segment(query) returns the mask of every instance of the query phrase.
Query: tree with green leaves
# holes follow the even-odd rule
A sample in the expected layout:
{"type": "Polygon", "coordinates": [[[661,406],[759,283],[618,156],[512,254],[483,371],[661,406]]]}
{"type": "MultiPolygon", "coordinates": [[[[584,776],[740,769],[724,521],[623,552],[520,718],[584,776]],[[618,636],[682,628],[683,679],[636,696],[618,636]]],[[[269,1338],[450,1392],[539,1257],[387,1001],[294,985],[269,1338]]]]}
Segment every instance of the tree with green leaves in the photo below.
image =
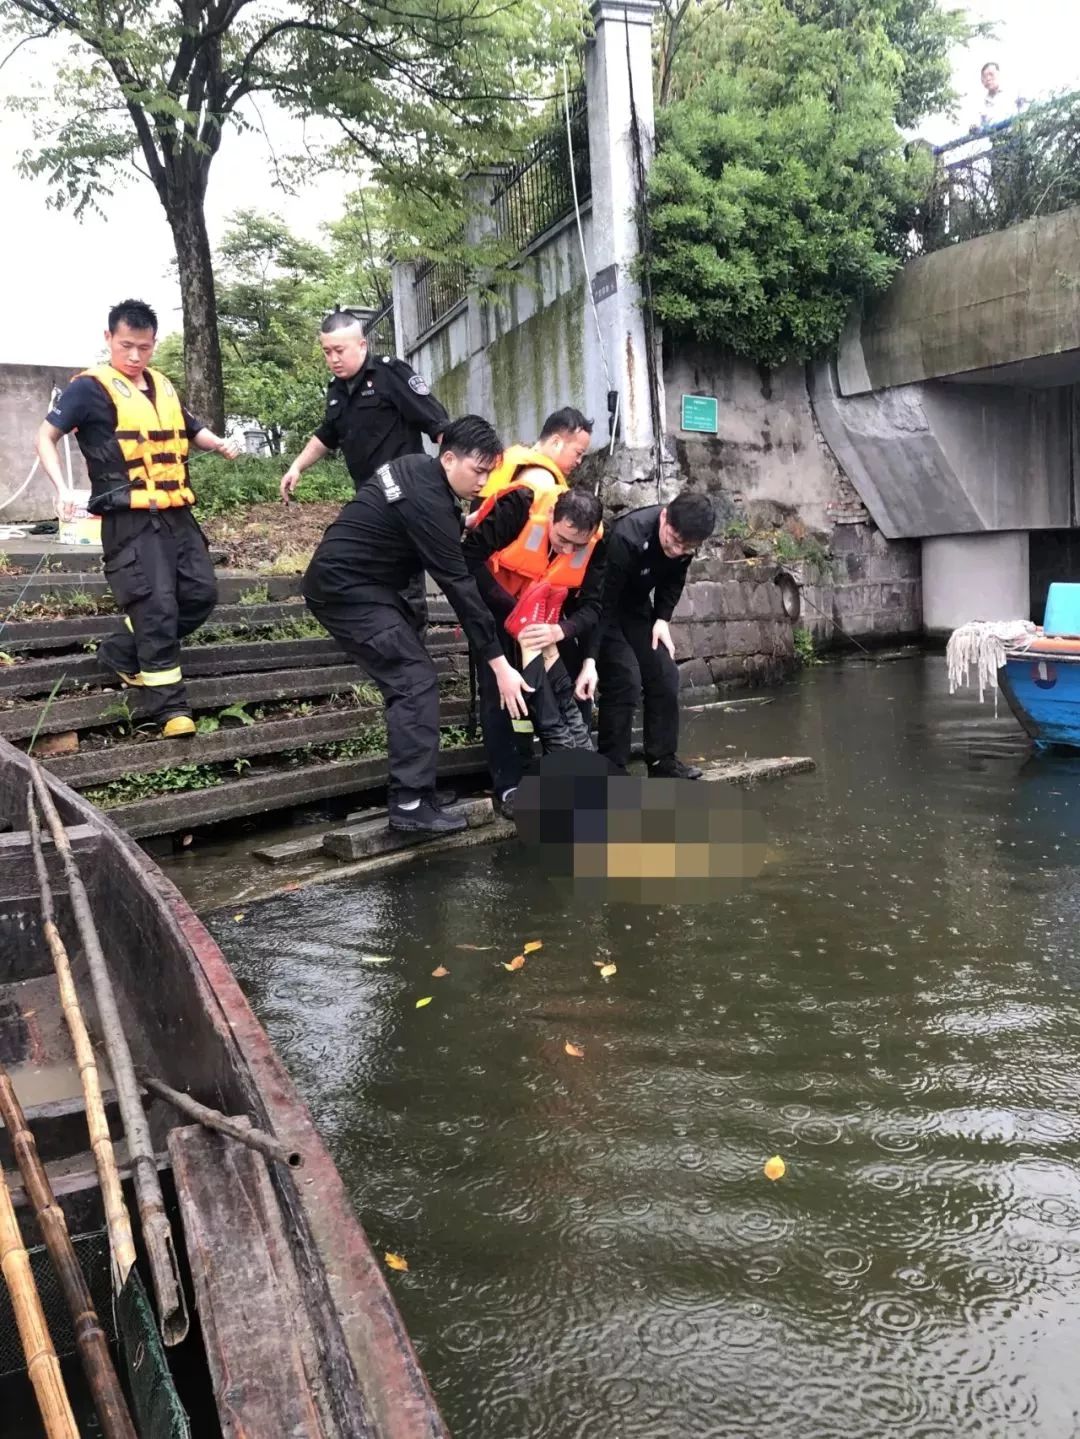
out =
{"type": "Polygon", "coordinates": [[[475,0],[286,0],[276,7],[258,6],[251,0],[148,0],[134,7],[125,0],[0,0],[0,25],[17,46],[34,40],[66,45],[48,94],[37,101],[38,146],[24,158],[27,171],[49,177],[52,203],[108,210],[110,185],[137,172],[152,182],[172,231],[182,298],[188,402],[216,428],[224,422],[223,387],[211,249],[203,207],[211,166],[229,127],[244,124],[244,102],[264,94],[297,116],[325,115],[340,125],[354,157],[367,164],[374,178],[413,193],[438,197],[440,169],[497,152],[529,110],[541,76],[581,26],[572,0],[524,0],[487,6],[475,0]]]}
{"type": "MultiPolygon", "coordinates": [[[[379,197],[358,192],[348,198],[343,216],[325,226],[325,246],[305,241],[294,235],[279,217],[246,210],[233,214],[214,258],[226,410],[229,414],[257,422],[266,434],[273,454],[281,454],[290,436],[309,433],[321,419],[328,375],[317,341],[317,329],[325,314],[339,304],[376,307],[388,297],[389,273],[378,247],[381,231],[371,227],[380,214],[379,197]]],[[[158,349],[158,362],[187,393],[181,337],[169,335],[158,349]]]]}
{"type": "Polygon", "coordinates": [[[885,288],[906,254],[908,232],[932,173],[926,153],[904,144],[899,128],[950,102],[948,50],[974,31],[961,12],[943,10],[937,0],[706,0],[703,6],[669,12],[662,40],[669,103],[658,116],[658,153],[649,180],[648,210],[653,244],[645,261],[656,313],[669,333],[717,343],[766,366],[810,357],[835,344],[852,304],[885,288]]]}

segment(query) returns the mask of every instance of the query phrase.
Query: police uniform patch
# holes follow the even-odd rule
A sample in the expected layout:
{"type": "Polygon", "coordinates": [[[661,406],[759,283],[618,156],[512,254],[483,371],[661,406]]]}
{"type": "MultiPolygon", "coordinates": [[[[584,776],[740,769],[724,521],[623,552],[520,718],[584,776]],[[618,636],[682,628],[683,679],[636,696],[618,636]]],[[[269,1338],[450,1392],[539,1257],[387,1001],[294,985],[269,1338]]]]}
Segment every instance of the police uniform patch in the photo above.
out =
{"type": "Polygon", "coordinates": [[[131,396],[131,391],[125,383],[120,379],[115,377],[112,380],[112,385],[120,394],[126,398],[131,396]]]}
{"type": "Polygon", "coordinates": [[[392,473],[389,465],[385,465],[375,472],[388,503],[393,504],[401,501],[404,496],[392,473]]]}
{"type": "Polygon", "coordinates": [[[412,374],[409,378],[408,382],[409,388],[419,395],[426,395],[430,393],[429,387],[425,379],[418,374],[412,374]]]}

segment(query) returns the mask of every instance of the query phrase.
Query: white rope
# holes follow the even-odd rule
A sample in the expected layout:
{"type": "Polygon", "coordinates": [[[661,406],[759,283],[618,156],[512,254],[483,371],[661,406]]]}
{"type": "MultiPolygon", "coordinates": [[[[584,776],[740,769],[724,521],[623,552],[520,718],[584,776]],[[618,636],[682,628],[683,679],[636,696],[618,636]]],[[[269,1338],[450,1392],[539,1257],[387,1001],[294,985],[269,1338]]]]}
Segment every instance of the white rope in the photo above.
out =
{"type": "Polygon", "coordinates": [[[1036,634],[1036,626],[1028,621],[972,621],[958,628],[949,638],[946,651],[950,696],[960,687],[970,685],[970,670],[975,667],[979,700],[982,704],[985,691],[993,691],[997,715],[998,684],[997,675],[1005,663],[1007,649],[1025,647],[1036,634]]]}

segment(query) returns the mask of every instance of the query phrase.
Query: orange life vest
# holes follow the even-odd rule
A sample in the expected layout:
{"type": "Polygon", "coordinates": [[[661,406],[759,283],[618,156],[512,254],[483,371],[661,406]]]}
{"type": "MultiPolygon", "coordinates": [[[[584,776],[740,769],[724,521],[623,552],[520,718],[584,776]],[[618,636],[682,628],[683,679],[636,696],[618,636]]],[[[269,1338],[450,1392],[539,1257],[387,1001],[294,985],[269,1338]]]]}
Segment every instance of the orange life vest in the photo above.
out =
{"type": "Polygon", "coordinates": [[[482,500],[502,493],[514,483],[518,474],[524,469],[541,468],[551,475],[556,487],[563,490],[569,487],[565,477],[554,461],[539,451],[525,446],[513,445],[504,452],[501,463],[491,473],[479,495],[482,500]]]}
{"type": "Polygon", "coordinates": [[[152,369],[146,370],[153,382],[155,399],[110,365],[104,364],[81,372],[95,380],[104,388],[118,415],[115,436],[126,466],[130,485],[129,503],[132,509],[160,509],[193,505],[196,499],[189,485],[187,462],[189,446],[181,403],[173,385],[163,373],[152,369]]]}
{"type": "Polygon", "coordinates": [[[530,484],[517,483],[486,499],[478,512],[478,524],[502,496],[512,490],[524,490],[534,495],[529,516],[518,536],[507,546],[490,557],[486,564],[503,588],[517,597],[533,582],[544,581],[551,586],[575,589],[582,585],[592,554],[602,534],[602,526],[597,529],[586,547],[567,554],[551,556],[549,544],[549,522],[552,511],[567,487],[546,487],[537,491],[530,484]]]}

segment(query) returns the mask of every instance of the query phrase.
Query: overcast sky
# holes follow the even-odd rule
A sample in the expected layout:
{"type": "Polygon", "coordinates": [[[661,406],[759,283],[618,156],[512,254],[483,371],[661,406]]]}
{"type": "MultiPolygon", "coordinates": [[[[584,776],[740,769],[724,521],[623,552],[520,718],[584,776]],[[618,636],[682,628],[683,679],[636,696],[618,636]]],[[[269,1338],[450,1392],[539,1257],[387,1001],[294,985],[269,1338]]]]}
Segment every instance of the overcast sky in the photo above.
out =
{"type": "MultiPolygon", "coordinates": [[[[0,294],[0,361],[80,365],[97,358],[108,305],[125,296],[143,297],[158,308],[163,334],[179,326],[179,293],[170,272],[171,238],[157,197],[147,180],[102,201],[107,217],[87,216],[82,222],[48,207],[48,181],[21,179],[16,172],[17,157],[31,137],[29,121],[5,114],[0,129],[0,212],[6,216],[8,268],[0,294]]],[[[959,120],[966,126],[977,112],[980,67],[986,59],[998,59],[1007,89],[1030,98],[1080,81],[1080,4],[1075,0],[976,0],[968,7],[976,16],[997,22],[1000,37],[956,56],[956,82],[964,97],[959,120]]],[[[271,155],[261,132],[227,133],[211,169],[207,209],[212,243],[220,238],[227,215],[241,207],[279,212],[298,231],[315,239],[320,222],[337,216],[342,184],[327,176],[292,198],[274,188],[271,155]]],[[[27,93],[33,81],[51,73],[57,52],[44,42],[22,49],[0,72],[0,97],[27,93]]],[[[283,154],[302,148],[301,126],[261,104],[262,118],[277,150],[283,154]]],[[[949,138],[958,128],[942,116],[921,128],[935,143],[949,138]]]]}

